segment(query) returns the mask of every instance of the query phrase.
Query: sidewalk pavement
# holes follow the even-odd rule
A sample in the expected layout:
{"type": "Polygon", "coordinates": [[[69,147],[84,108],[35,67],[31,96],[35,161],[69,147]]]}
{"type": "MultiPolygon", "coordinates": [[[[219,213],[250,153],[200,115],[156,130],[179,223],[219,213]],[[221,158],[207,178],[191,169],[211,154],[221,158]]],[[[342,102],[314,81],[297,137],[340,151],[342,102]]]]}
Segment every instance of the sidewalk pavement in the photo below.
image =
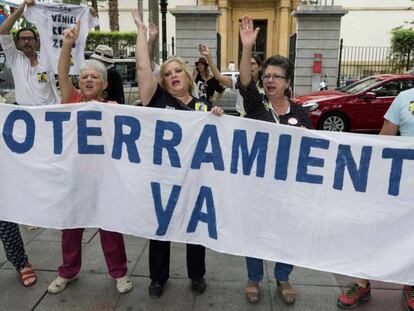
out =
{"type": "MultiPolygon", "coordinates": [[[[61,262],[60,231],[49,229],[28,230],[25,226],[21,226],[21,231],[29,258],[38,275],[38,282],[32,288],[24,288],[18,280],[16,271],[6,259],[3,249],[0,250],[0,310],[10,311],[15,310],[21,311],[28,310],[44,311],[49,310],[68,310],[97,311],[122,310],[128,311],[139,310],[174,311],[234,310],[327,311],[331,310],[338,311],[336,300],[343,287],[353,279],[348,277],[296,267],[290,278],[292,284],[297,290],[297,300],[293,306],[285,306],[275,293],[276,285],[273,275],[273,263],[265,262],[265,277],[260,285],[262,294],[260,303],[256,305],[249,305],[244,298],[244,289],[246,282],[245,258],[215,252],[208,249],[206,258],[207,268],[206,278],[207,284],[206,293],[195,297],[190,290],[190,284],[186,274],[185,248],[183,244],[172,243],[171,255],[170,278],[166,285],[163,296],[158,299],[153,299],[148,296],[149,277],[148,264],[148,240],[131,236],[125,236],[125,240],[128,258],[128,271],[134,284],[133,290],[126,294],[118,294],[115,283],[108,274],[100,244],[99,234],[96,229],[86,229],[83,238],[83,265],[79,278],[58,295],[47,294],[47,287],[57,274],[56,269],[61,262]]],[[[378,282],[372,282],[372,299],[359,307],[360,311],[384,311],[405,310],[401,301],[401,285],[378,282]]]]}

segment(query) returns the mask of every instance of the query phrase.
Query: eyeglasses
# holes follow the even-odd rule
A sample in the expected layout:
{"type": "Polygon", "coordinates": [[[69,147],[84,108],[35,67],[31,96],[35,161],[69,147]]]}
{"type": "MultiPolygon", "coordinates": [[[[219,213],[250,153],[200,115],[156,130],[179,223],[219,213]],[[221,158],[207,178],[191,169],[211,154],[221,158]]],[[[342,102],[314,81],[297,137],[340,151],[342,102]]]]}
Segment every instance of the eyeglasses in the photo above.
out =
{"type": "Polygon", "coordinates": [[[34,37],[19,37],[18,40],[22,41],[26,41],[26,40],[30,42],[32,42],[36,40],[36,38],[34,37]]]}
{"type": "Polygon", "coordinates": [[[271,79],[276,81],[278,80],[287,79],[287,77],[285,76],[274,74],[267,74],[262,76],[262,80],[271,80],[271,79]]]}

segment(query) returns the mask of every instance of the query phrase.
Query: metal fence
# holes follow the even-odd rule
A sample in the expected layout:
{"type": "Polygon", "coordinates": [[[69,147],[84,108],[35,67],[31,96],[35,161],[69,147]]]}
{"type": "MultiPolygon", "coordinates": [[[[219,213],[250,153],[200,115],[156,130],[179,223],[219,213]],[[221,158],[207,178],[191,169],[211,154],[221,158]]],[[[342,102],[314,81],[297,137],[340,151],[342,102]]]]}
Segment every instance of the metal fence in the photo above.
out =
{"type": "Polygon", "coordinates": [[[319,0],[319,5],[323,5],[327,6],[329,5],[333,6],[335,4],[334,1],[335,0],[319,0]]]}
{"type": "Polygon", "coordinates": [[[335,1],[333,0],[302,0],[301,2],[304,4],[319,6],[333,6],[335,1]]]}
{"type": "Polygon", "coordinates": [[[341,38],[340,47],[337,86],[343,86],[371,75],[392,73],[395,74],[402,73],[410,69],[412,65],[412,58],[411,53],[398,57],[392,56],[392,51],[390,47],[376,47],[354,46],[343,46],[343,41],[341,38]]]}

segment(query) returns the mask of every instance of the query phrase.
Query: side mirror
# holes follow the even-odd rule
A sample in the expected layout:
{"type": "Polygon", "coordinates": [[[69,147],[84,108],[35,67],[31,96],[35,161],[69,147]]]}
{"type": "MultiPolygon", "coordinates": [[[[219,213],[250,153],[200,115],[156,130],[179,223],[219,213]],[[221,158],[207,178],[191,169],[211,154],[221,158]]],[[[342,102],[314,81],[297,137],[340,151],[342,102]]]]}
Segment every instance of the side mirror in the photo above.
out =
{"type": "Polygon", "coordinates": [[[370,100],[371,99],[375,99],[377,97],[375,93],[371,92],[368,92],[361,96],[362,99],[366,99],[370,100]]]}

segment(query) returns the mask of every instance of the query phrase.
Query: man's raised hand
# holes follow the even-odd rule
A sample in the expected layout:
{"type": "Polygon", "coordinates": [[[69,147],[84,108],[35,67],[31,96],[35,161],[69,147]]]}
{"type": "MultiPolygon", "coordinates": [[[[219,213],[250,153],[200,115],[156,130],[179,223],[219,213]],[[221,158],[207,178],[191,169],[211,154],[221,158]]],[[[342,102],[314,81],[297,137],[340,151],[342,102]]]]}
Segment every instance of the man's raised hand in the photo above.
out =
{"type": "Polygon", "coordinates": [[[64,41],[74,44],[79,36],[80,28],[80,21],[78,20],[75,27],[66,29],[64,31],[64,41]]]}

